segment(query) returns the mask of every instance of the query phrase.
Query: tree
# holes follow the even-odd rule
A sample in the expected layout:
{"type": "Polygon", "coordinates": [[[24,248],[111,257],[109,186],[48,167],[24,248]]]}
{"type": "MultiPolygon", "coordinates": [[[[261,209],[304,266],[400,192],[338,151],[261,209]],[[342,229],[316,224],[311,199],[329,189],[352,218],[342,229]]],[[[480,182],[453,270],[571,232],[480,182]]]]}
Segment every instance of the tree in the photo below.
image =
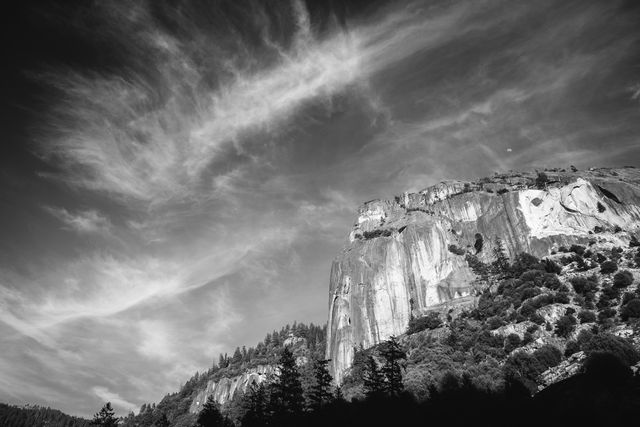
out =
{"type": "Polygon", "coordinates": [[[502,240],[496,236],[493,252],[495,259],[492,263],[491,266],[492,273],[499,275],[504,277],[507,276],[510,270],[510,266],[509,259],[506,254],[502,240]]]}
{"type": "Polygon", "coordinates": [[[284,348],[279,361],[280,374],[273,385],[272,407],[277,415],[294,415],[302,412],[304,400],[303,397],[303,391],[299,372],[296,365],[294,356],[288,348],[284,348]]]}
{"type": "Polygon", "coordinates": [[[197,427],[212,427],[225,426],[226,424],[225,420],[219,409],[217,402],[215,402],[214,398],[211,394],[207,399],[207,400],[202,409],[198,415],[197,420],[197,427]]]}
{"type": "Polygon", "coordinates": [[[363,373],[364,390],[367,397],[373,397],[381,395],[385,388],[384,379],[380,371],[374,358],[370,355],[368,357],[364,366],[363,373]]]}
{"type": "Polygon", "coordinates": [[[107,402],[98,413],[95,414],[93,420],[91,421],[91,425],[110,427],[116,427],[119,423],[119,418],[115,417],[115,413],[111,406],[111,402],[107,402]]]}
{"type": "Polygon", "coordinates": [[[331,392],[332,382],[332,378],[327,368],[329,360],[323,359],[325,360],[316,360],[314,363],[314,377],[315,381],[311,388],[311,391],[309,397],[309,403],[311,408],[315,410],[332,401],[333,396],[331,392]]]}
{"type": "Polygon", "coordinates": [[[241,420],[241,425],[244,427],[255,427],[265,425],[269,417],[268,408],[268,403],[267,390],[264,384],[257,385],[256,383],[253,383],[249,391],[243,398],[243,404],[245,412],[241,420]]]}
{"type": "Polygon", "coordinates": [[[538,172],[537,176],[535,181],[536,183],[537,188],[542,189],[546,188],[546,186],[548,182],[548,176],[543,172],[538,172]]]}
{"type": "Polygon", "coordinates": [[[169,422],[165,413],[161,413],[156,419],[154,422],[153,426],[156,427],[170,427],[170,422],[169,422]]]}
{"type": "Polygon", "coordinates": [[[387,394],[394,396],[399,395],[404,389],[402,381],[402,371],[400,361],[407,358],[405,352],[401,349],[396,337],[392,336],[382,345],[381,353],[385,361],[381,369],[386,381],[385,386],[387,394]]]}

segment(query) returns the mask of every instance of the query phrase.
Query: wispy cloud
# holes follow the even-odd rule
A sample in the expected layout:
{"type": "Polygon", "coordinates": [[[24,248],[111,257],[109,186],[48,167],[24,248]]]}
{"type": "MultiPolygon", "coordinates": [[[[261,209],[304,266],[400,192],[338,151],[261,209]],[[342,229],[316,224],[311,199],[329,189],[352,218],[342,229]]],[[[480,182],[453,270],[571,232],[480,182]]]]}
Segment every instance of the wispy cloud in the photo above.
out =
{"type": "Polygon", "coordinates": [[[138,409],[138,406],[132,403],[127,401],[121,397],[118,393],[113,392],[106,388],[101,386],[94,386],[91,390],[97,397],[103,401],[107,402],[111,402],[115,408],[122,410],[131,411],[138,409]]]}
{"type": "Polygon", "coordinates": [[[71,213],[64,208],[54,207],[45,207],[45,210],[61,221],[71,230],[81,233],[97,233],[108,234],[112,227],[111,221],[96,210],[88,210],[71,213]]]}

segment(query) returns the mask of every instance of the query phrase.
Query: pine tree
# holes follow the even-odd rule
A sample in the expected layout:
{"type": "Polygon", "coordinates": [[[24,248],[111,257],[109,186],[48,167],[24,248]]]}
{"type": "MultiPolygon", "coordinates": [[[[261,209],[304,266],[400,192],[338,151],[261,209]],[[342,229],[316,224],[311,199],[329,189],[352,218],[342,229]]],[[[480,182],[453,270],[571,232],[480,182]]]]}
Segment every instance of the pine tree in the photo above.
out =
{"type": "Polygon", "coordinates": [[[302,385],[300,379],[300,374],[296,365],[294,356],[287,347],[283,351],[279,361],[279,374],[277,379],[273,385],[272,404],[271,406],[275,414],[282,416],[298,414],[302,412],[304,402],[302,385]]]}
{"type": "Polygon", "coordinates": [[[210,395],[207,400],[202,409],[198,415],[197,420],[197,427],[217,427],[226,425],[225,420],[218,407],[218,405],[215,401],[212,395],[210,395]]]}
{"type": "Polygon", "coordinates": [[[117,426],[119,422],[119,418],[115,417],[115,413],[111,406],[111,402],[107,402],[98,413],[95,414],[93,420],[91,421],[91,425],[101,426],[108,427],[113,427],[117,426]]]}
{"type": "Polygon", "coordinates": [[[384,379],[381,373],[373,356],[368,356],[368,357],[364,366],[363,372],[364,390],[367,397],[372,397],[381,395],[384,390],[384,379]]]}
{"type": "Polygon", "coordinates": [[[156,418],[153,425],[155,427],[170,427],[170,422],[169,422],[165,413],[160,413],[160,415],[156,417],[156,418]]]}
{"type": "Polygon", "coordinates": [[[331,401],[333,397],[331,391],[332,383],[333,379],[328,371],[327,367],[329,360],[316,360],[314,363],[314,375],[315,383],[312,385],[309,397],[309,405],[311,409],[316,410],[331,401]]]}
{"type": "Polygon", "coordinates": [[[492,263],[491,266],[492,273],[504,277],[508,276],[510,269],[510,264],[509,259],[506,254],[502,240],[496,236],[495,243],[495,247],[493,248],[493,252],[495,259],[492,263]]]}
{"type": "Polygon", "coordinates": [[[269,412],[267,402],[268,404],[267,388],[262,384],[258,385],[253,383],[248,393],[244,396],[243,405],[245,412],[241,420],[241,425],[244,427],[256,427],[268,424],[269,412]]]}
{"type": "Polygon", "coordinates": [[[386,393],[393,396],[397,396],[405,389],[402,381],[402,369],[400,363],[401,360],[406,359],[406,353],[401,349],[396,337],[392,336],[382,345],[381,353],[385,361],[381,370],[385,378],[385,389],[386,393]]]}

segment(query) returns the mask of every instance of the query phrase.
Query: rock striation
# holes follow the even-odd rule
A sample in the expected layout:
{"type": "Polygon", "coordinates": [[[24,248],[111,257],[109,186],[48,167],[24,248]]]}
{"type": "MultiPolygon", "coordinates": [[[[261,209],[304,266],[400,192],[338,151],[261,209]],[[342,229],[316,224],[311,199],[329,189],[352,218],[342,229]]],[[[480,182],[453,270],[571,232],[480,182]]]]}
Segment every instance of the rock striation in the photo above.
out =
{"type": "Polygon", "coordinates": [[[345,247],[333,262],[331,270],[327,346],[327,358],[332,360],[332,374],[339,384],[351,364],[355,346],[372,347],[390,336],[405,333],[411,315],[418,317],[432,310],[447,311],[474,303],[478,285],[476,278],[466,261],[466,254],[473,254],[484,262],[492,262],[496,238],[501,240],[509,257],[524,251],[542,258],[562,246],[587,242],[592,239],[606,239],[616,244],[627,244],[632,234],[640,229],[640,170],[632,168],[580,171],[549,170],[542,176],[535,173],[509,173],[473,182],[453,181],[443,182],[416,193],[406,193],[392,200],[373,200],[361,206],[345,247]]]}
{"type": "Polygon", "coordinates": [[[216,402],[222,405],[232,400],[236,392],[245,393],[254,384],[258,385],[264,382],[277,373],[277,367],[270,365],[259,365],[255,367],[248,369],[240,375],[228,378],[224,377],[216,381],[212,379],[208,381],[206,387],[198,392],[193,400],[190,408],[190,412],[199,412],[202,406],[206,401],[210,395],[213,396],[216,402]]]}

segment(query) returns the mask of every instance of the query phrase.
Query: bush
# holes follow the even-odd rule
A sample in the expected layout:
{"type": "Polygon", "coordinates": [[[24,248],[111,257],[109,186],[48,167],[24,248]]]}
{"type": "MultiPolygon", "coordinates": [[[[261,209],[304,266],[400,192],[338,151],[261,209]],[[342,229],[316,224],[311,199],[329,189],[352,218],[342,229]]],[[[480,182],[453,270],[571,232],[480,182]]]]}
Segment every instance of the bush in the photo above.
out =
{"type": "Polygon", "coordinates": [[[584,253],[586,249],[584,246],[574,244],[573,246],[572,244],[569,250],[570,251],[582,256],[584,253]]]}
{"type": "Polygon", "coordinates": [[[555,303],[566,304],[568,304],[570,301],[568,294],[564,293],[556,293],[553,299],[555,303]]]}
{"type": "Polygon", "coordinates": [[[544,317],[537,313],[533,313],[529,318],[530,320],[538,325],[541,325],[545,323],[545,321],[544,317]]]}
{"type": "Polygon", "coordinates": [[[602,310],[608,308],[611,304],[611,300],[605,293],[601,294],[596,306],[599,310],[602,310]]]}
{"type": "Polygon", "coordinates": [[[625,321],[631,318],[636,318],[640,317],[640,299],[635,298],[637,299],[633,299],[623,306],[620,311],[620,315],[621,319],[625,321]]]}
{"type": "Polygon", "coordinates": [[[457,255],[465,255],[466,251],[466,250],[457,246],[453,244],[450,244],[448,247],[449,252],[450,252],[457,255]]]}
{"type": "Polygon", "coordinates": [[[637,298],[635,294],[631,292],[625,292],[625,294],[623,296],[621,303],[621,305],[625,305],[630,301],[636,298],[637,298]]]}
{"type": "Polygon", "coordinates": [[[546,344],[541,347],[534,352],[533,355],[544,369],[543,370],[557,365],[561,362],[562,358],[562,352],[556,347],[550,344],[546,344]]]}
{"type": "Polygon", "coordinates": [[[540,270],[544,271],[545,269],[544,265],[540,263],[540,260],[536,257],[525,252],[517,254],[511,267],[512,272],[515,277],[519,277],[526,272],[530,270],[540,270]]]}
{"type": "Polygon", "coordinates": [[[511,379],[514,378],[520,380],[532,393],[537,391],[537,386],[536,379],[545,369],[534,355],[522,351],[518,351],[509,356],[503,367],[504,374],[507,379],[511,379]]]}
{"type": "Polygon", "coordinates": [[[497,316],[493,316],[487,320],[487,325],[490,330],[494,330],[504,325],[505,323],[501,318],[497,316]]]}
{"type": "Polygon", "coordinates": [[[609,260],[605,261],[600,264],[600,272],[603,274],[608,274],[613,273],[618,270],[618,267],[616,262],[609,260]]]}
{"type": "Polygon", "coordinates": [[[506,353],[510,353],[511,352],[517,348],[522,344],[522,341],[519,335],[515,334],[511,333],[513,334],[510,334],[506,337],[504,345],[504,349],[506,353]]]}
{"type": "Polygon", "coordinates": [[[581,323],[588,323],[595,322],[596,318],[595,312],[587,310],[583,310],[579,312],[578,317],[581,323]]]}
{"type": "Polygon", "coordinates": [[[598,312],[598,321],[601,323],[605,323],[606,320],[612,318],[616,315],[616,310],[612,308],[606,308],[598,312]]]}
{"type": "Polygon", "coordinates": [[[544,268],[547,273],[549,273],[560,274],[562,270],[562,267],[552,260],[546,259],[543,262],[544,268]]]}
{"type": "Polygon", "coordinates": [[[580,276],[576,277],[570,278],[570,283],[571,283],[576,293],[583,295],[589,292],[593,292],[597,290],[598,286],[597,282],[591,279],[580,276]]]}
{"type": "Polygon", "coordinates": [[[566,357],[568,357],[580,351],[581,350],[580,346],[577,341],[573,340],[569,340],[566,344],[564,355],[566,357]]]}
{"type": "Polygon", "coordinates": [[[560,317],[556,323],[555,331],[556,335],[566,338],[572,333],[575,328],[577,322],[574,316],[570,315],[565,315],[560,317]]]}
{"type": "Polygon", "coordinates": [[[606,286],[602,288],[602,295],[605,295],[607,298],[612,299],[617,299],[620,295],[620,290],[617,288],[610,286],[606,286]]]}
{"type": "Polygon", "coordinates": [[[543,172],[538,172],[535,182],[537,188],[542,189],[546,188],[545,187],[548,182],[548,176],[543,172]]]}
{"type": "Polygon", "coordinates": [[[413,334],[427,329],[432,330],[437,328],[441,326],[442,324],[439,313],[435,312],[432,312],[423,317],[410,319],[407,334],[413,334]]]}
{"type": "Polygon", "coordinates": [[[597,352],[605,352],[610,353],[616,356],[626,364],[626,366],[633,366],[640,358],[640,356],[637,351],[627,340],[610,334],[601,333],[592,336],[589,340],[582,345],[582,348],[588,356],[597,352]]]}
{"type": "Polygon", "coordinates": [[[626,270],[623,270],[616,273],[613,278],[613,285],[617,288],[625,288],[629,286],[633,283],[633,277],[632,273],[626,270]]]}

